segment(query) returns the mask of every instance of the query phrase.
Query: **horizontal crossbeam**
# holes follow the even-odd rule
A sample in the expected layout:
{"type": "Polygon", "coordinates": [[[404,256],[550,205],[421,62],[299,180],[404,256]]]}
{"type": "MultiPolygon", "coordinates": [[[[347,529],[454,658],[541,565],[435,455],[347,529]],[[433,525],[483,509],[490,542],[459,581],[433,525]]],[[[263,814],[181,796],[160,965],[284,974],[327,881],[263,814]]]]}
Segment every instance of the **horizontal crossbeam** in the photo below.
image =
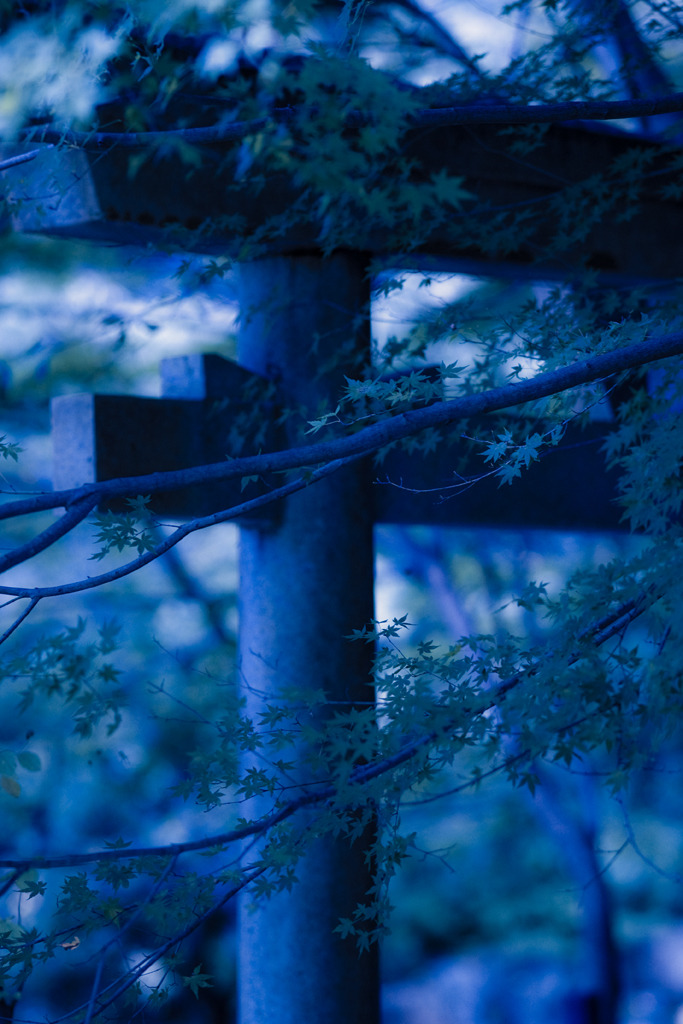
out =
{"type": "MultiPolygon", "coordinates": [[[[267,414],[273,408],[267,396],[268,382],[231,361],[213,354],[162,360],[162,398],[85,394],[59,396],[51,401],[51,411],[54,458],[53,479],[55,490],[111,479],[186,468],[223,461],[226,457],[257,453],[261,449],[276,449],[282,446],[281,434],[274,425],[275,417],[267,414]],[[253,411],[256,404],[266,413],[254,422],[253,411]]],[[[152,504],[156,513],[177,518],[196,518],[240,503],[241,482],[230,479],[183,489],[158,492],[152,504]]],[[[125,509],[124,503],[114,503],[110,508],[125,509]]],[[[258,493],[251,487],[249,498],[258,493]]]]}
{"type": "MultiPolygon", "coordinates": [[[[268,395],[268,381],[217,355],[195,356],[162,361],[162,398],[106,395],[68,395],[52,401],[52,428],[55,453],[54,488],[65,489],[86,483],[221,462],[228,457],[282,448],[285,440],[273,425],[277,418],[273,397],[268,395]],[[266,400],[254,422],[256,388],[266,400]]],[[[412,456],[398,448],[390,450],[375,470],[375,483],[367,499],[374,504],[374,522],[454,526],[538,527],[573,530],[614,530],[622,528],[615,499],[617,474],[606,470],[601,448],[607,425],[589,422],[583,430],[570,426],[562,443],[524,471],[511,487],[500,487],[497,477],[486,477],[463,487],[452,466],[461,459],[455,448],[451,459],[443,446],[433,454],[412,456]]],[[[240,482],[232,480],[156,494],[152,504],[155,513],[176,518],[195,518],[233,506],[243,500],[240,482]]],[[[481,473],[487,469],[480,460],[457,469],[466,475],[481,473]]],[[[248,498],[278,483],[273,480],[249,485],[248,498]]],[[[259,522],[272,522],[278,511],[266,506],[259,514],[259,522]]],[[[481,425],[483,435],[490,432],[490,421],[481,425]]],[[[476,425],[469,423],[468,432],[476,431],[476,425]]]]}
{"type": "MultiPolygon", "coordinates": [[[[520,160],[504,127],[493,125],[456,125],[407,133],[402,156],[414,163],[416,179],[426,181],[442,173],[464,177],[463,185],[477,197],[475,204],[464,204],[462,216],[447,218],[413,254],[418,262],[428,256],[453,263],[459,260],[489,266],[533,267],[538,275],[587,267],[627,278],[671,279],[680,275],[680,239],[683,235],[683,205],[664,198],[663,187],[669,179],[660,172],[646,186],[639,206],[624,217],[618,204],[571,245],[557,248],[554,257],[537,258],[553,240],[550,234],[553,218],[543,214],[544,201],[567,186],[607,172],[621,159],[632,160],[637,150],[650,167],[652,157],[666,150],[661,144],[622,133],[591,130],[575,125],[553,125],[524,160],[520,160]],[[491,209],[537,211],[533,233],[515,249],[501,253],[482,251],[471,243],[472,231],[462,229],[472,216],[489,217],[491,209]]],[[[131,180],[128,149],[116,148],[92,155],[83,150],[45,147],[41,157],[11,170],[10,193],[13,229],[142,245],[161,242],[166,231],[180,231],[197,251],[227,253],[234,241],[235,216],[247,232],[258,230],[269,218],[292,210],[300,192],[284,174],[270,176],[267,188],[259,191],[235,180],[236,143],[216,142],[204,146],[201,166],[192,166],[192,178],[173,149],[139,165],[131,180]],[[211,231],[192,235],[202,224],[211,231]]],[[[323,225],[313,218],[293,225],[282,239],[269,243],[269,252],[319,247],[323,225]]],[[[347,248],[384,255],[393,251],[392,234],[358,221],[344,244],[347,248]]]]}

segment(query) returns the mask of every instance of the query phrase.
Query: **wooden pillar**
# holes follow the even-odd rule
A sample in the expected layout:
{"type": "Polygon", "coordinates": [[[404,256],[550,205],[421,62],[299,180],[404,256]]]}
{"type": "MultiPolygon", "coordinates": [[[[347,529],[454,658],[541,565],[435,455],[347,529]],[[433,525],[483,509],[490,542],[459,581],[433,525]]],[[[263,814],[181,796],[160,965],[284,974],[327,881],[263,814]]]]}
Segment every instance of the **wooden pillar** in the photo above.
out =
{"type": "MultiPolygon", "coordinates": [[[[245,526],[241,530],[240,577],[240,670],[247,713],[255,722],[268,701],[276,702],[287,687],[323,688],[331,701],[370,700],[371,647],[342,639],[373,617],[373,553],[370,467],[361,461],[286,499],[279,523],[268,530],[245,526]]],[[[342,939],[333,931],[340,917],[350,917],[372,883],[362,844],[324,838],[316,840],[296,869],[299,883],[250,909],[248,893],[239,906],[239,1023],[252,1024],[379,1024],[378,956],[376,948],[359,956],[353,939],[342,939]]],[[[327,258],[311,253],[266,258],[241,267],[240,364],[277,380],[288,405],[304,407],[312,419],[322,402],[333,407],[344,374],[357,374],[359,362],[369,361],[369,288],[362,254],[339,252],[327,258]]],[[[251,802],[249,815],[265,813],[273,801],[262,798],[251,802]]],[[[289,442],[302,442],[292,421],[289,442]]],[[[298,784],[306,781],[305,769],[293,773],[298,784]]]]}

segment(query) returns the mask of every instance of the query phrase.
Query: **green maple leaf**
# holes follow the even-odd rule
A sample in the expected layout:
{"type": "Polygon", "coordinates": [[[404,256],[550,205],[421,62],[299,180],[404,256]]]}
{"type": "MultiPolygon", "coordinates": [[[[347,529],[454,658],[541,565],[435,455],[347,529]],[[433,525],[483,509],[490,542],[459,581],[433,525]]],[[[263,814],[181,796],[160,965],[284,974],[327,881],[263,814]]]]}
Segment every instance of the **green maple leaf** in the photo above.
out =
{"type": "Polygon", "coordinates": [[[457,208],[466,200],[475,198],[472,193],[461,186],[465,178],[452,176],[443,168],[441,170],[433,174],[431,179],[434,195],[438,202],[447,204],[457,208]]]}
{"type": "Polygon", "coordinates": [[[212,976],[201,972],[202,964],[195,967],[191,975],[182,977],[183,984],[191,990],[197,1000],[199,997],[199,990],[202,988],[212,987],[212,976]]]}

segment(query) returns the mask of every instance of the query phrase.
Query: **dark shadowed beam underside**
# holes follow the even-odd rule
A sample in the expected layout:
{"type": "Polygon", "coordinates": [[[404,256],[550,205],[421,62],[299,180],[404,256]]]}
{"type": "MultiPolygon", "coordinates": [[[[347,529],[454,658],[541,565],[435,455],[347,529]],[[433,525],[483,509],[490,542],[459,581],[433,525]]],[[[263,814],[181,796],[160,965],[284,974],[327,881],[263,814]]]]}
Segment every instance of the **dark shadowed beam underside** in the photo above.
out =
{"type": "MultiPolygon", "coordinates": [[[[399,256],[403,267],[428,259],[432,269],[461,266],[496,274],[495,267],[523,268],[525,276],[569,274],[585,267],[606,272],[612,277],[671,279],[680,275],[683,203],[661,198],[661,190],[671,176],[663,172],[666,146],[626,134],[565,124],[549,126],[540,144],[524,157],[511,150],[510,128],[493,125],[438,127],[407,134],[402,155],[418,162],[417,180],[427,180],[440,171],[465,178],[464,185],[478,196],[475,204],[483,221],[495,210],[539,212],[534,234],[509,251],[484,250],[473,244],[463,228],[472,213],[472,203],[454,211],[414,253],[399,256]],[[622,220],[623,204],[619,203],[581,239],[549,258],[541,255],[552,239],[549,226],[554,218],[543,214],[546,200],[564,187],[610,171],[615,162],[634,150],[654,159],[647,167],[659,171],[646,182],[644,195],[636,212],[622,220]]],[[[199,252],[231,252],[236,231],[228,219],[238,214],[249,232],[260,228],[268,218],[290,209],[298,191],[283,176],[272,176],[260,192],[234,181],[235,143],[202,146],[203,162],[189,173],[177,157],[158,155],[129,175],[130,150],[120,148],[90,155],[83,150],[46,148],[39,158],[10,169],[8,180],[11,200],[17,204],[11,220],[14,229],[126,244],[158,244],[172,239],[199,252]],[[228,218],[221,228],[220,217],[228,218]]],[[[317,248],[321,243],[321,224],[304,220],[268,243],[268,252],[317,248]]],[[[360,222],[343,246],[384,256],[389,264],[397,245],[391,235],[373,225],[367,235],[360,222]]]]}
{"type": "MultiPolygon", "coordinates": [[[[570,425],[560,447],[551,449],[509,486],[500,486],[498,477],[482,478],[468,487],[453,489],[457,472],[470,478],[490,469],[480,458],[463,463],[464,445],[454,427],[449,446],[440,445],[435,453],[412,455],[394,448],[370,472],[374,522],[452,526],[540,527],[573,530],[624,530],[616,503],[617,472],[607,472],[601,448],[610,424],[590,421],[583,429],[570,425]]],[[[231,448],[231,436],[247,405],[241,389],[255,376],[237,364],[210,354],[162,361],[162,399],[111,395],[69,395],[52,400],[53,442],[57,457],[54,476],[56,490],[123,476],[187,468],[258,450],[248,439],[240,453],[231,448]]],[[[156,494],[151,505],[157,514],[182,518],[204,515],[235,505],[259,492],[253,483],[242,493],[239,482],[229,481],[156,494]]],[[[272,428],[257,440],[264,450],[278,450],[284,439],[272,428]]],[[[494,420],[483,418],[479,424],[468,423],[467,432],[488,436],[494,420]]],[[[266,507],[257,514],[264,523],[277,516],[277,509],[266,507]]],[[[272,478],[266,486],[277,486],[283,478],[272,478]]]]}

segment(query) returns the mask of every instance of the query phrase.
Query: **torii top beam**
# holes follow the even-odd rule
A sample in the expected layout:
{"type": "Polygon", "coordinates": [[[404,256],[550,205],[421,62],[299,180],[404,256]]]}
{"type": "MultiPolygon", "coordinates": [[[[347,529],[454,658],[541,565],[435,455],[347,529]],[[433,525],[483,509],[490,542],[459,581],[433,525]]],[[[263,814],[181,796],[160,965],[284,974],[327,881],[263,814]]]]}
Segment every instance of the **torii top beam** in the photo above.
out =
{"type": "MultiPolygon", "coordinates": [[[[40,158],[12,168],[9,184],[13,229],[125,244],[155,244],[174,237],[198,252],[225,252],[237,255],[233,240],[237,221],[243,237],[290,208],[300,193],[283,175],[273,175],[261,192],[234,179],[238,145],[231,141],[202,144],[202,164],[188,171],[175,150],[159,150],[153,159],[141,163],[132,179],[129,170],[130,149],[115,146],[101,152],[48,147],[40,158]]],[[[474,192],[482,217],[500,209],[536,208],[560,189],[616,168],[629,154],[638,153],[649,165],[670,150],[663,144],[625,133],[578,124],[549,125],[540,143],[521,161],[504,126],[484,124],[437,127],[407,133],[401,156],[416,160],[418,180],[427,180],[442,171],[464,177],[464,186],[474,192]]],[[[585,268],[601,271],[611,281],[671,279],[680,275],[680,240],[683,235],[683,205],[661,192],[669,177],[660,173],[652,179],[636,210],[623,217],[620,208],[588,228],[585,236],[539,259],[536,252],[546,251],[552,239],[546,218],[539,218],[532,234],[503,252],[474,246],[466,233],[473,212],[467,204],[430,234],[426,241],[401,259],[402,265],[428,263],[435,271],[443,260],[450,270],[463,267],[496,276],[496,267],[507,265],[538,276],[574,273],[585,268]]],[[[284,238],[268,241],[267,252],[318,248],[324,238],[324,226],[311,217],[295,225],[284,238]]],[[[343,246],[385,257],[389,266],[396,242],[390,233],[358,223],[343,246]]],[[[28,142],[23,150],[42,148],[28,142]]]]}

